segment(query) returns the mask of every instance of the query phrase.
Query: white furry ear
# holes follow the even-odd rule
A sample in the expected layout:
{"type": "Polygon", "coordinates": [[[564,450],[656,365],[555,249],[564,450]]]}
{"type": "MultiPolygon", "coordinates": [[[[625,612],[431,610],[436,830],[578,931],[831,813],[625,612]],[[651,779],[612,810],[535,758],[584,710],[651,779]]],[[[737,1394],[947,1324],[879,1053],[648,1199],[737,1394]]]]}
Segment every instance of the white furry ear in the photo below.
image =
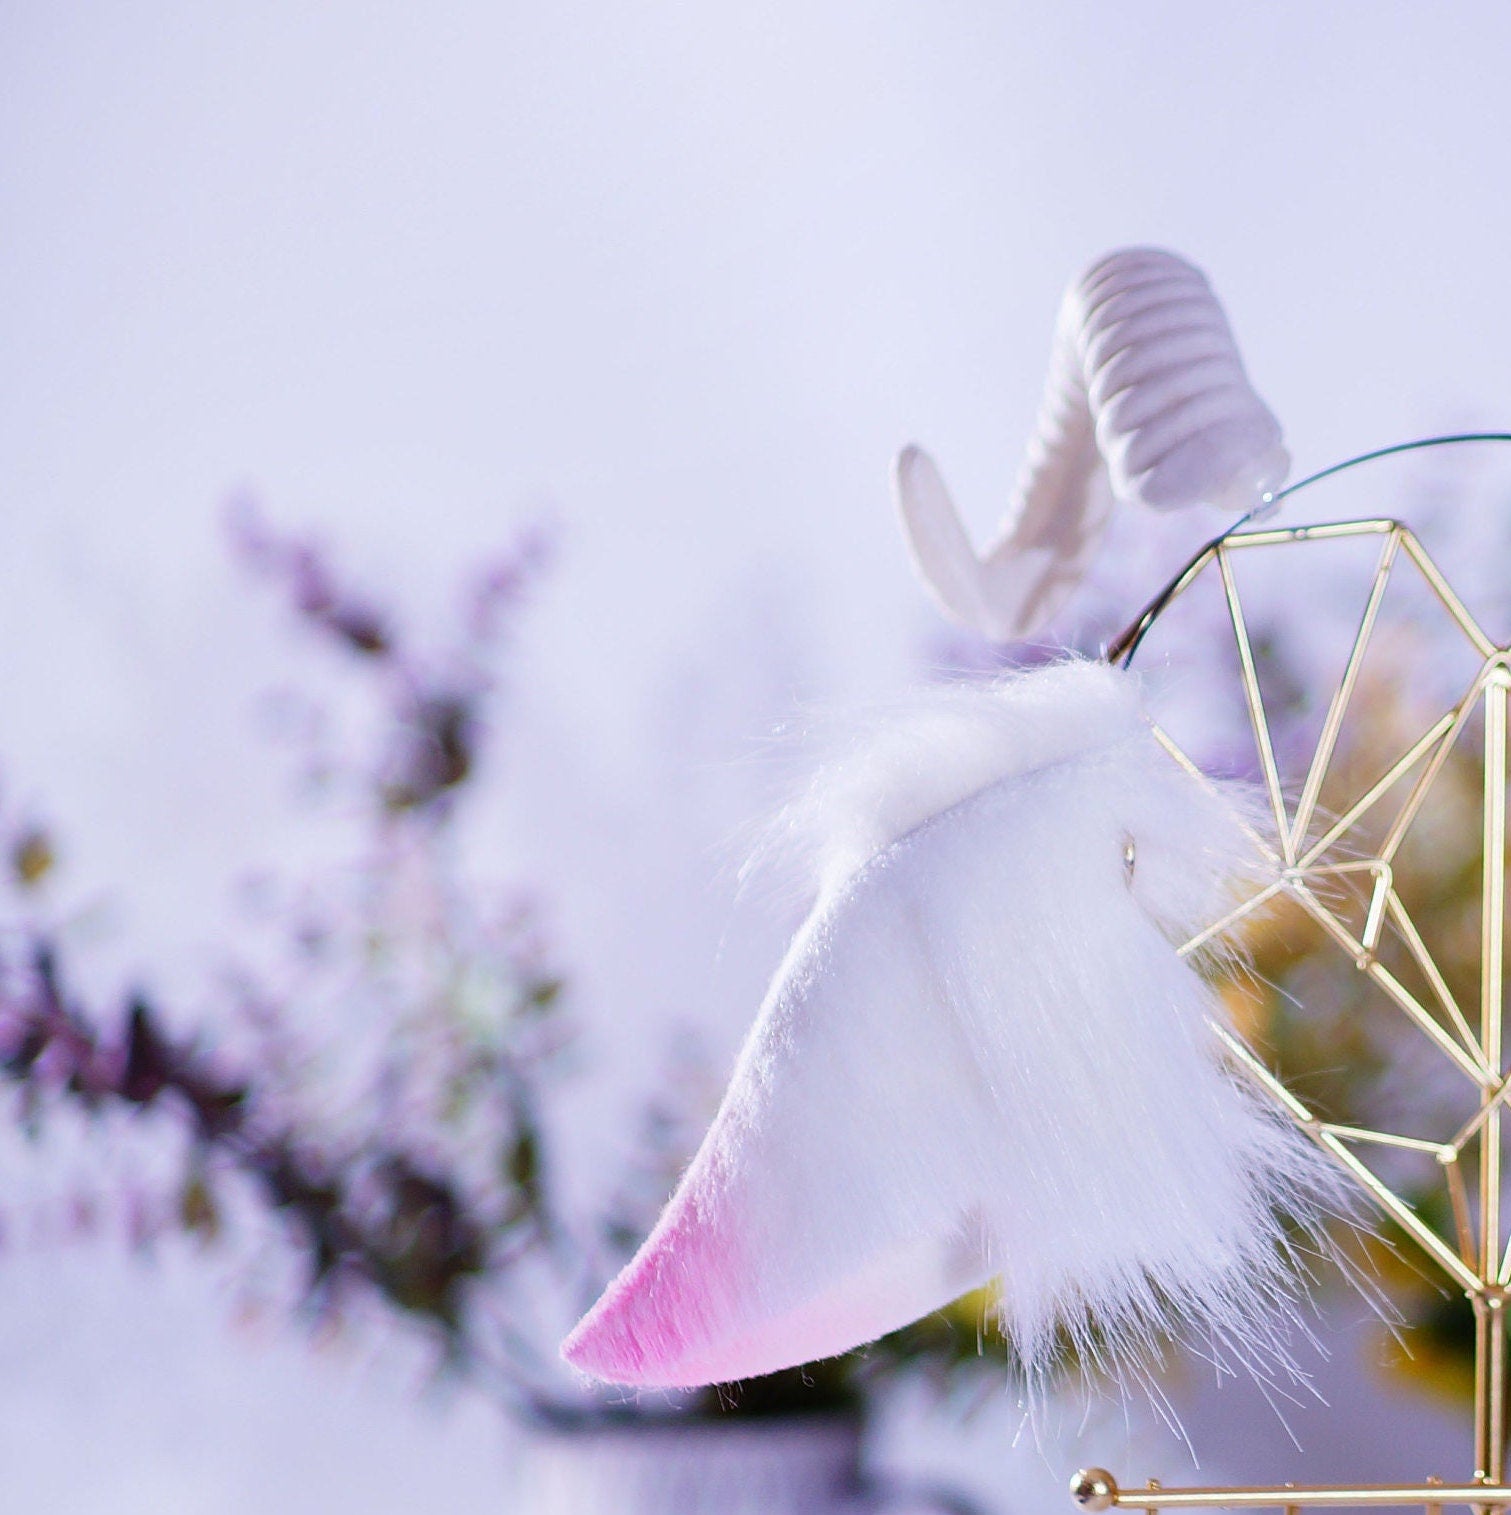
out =
{"type": "Polygon", "coordinates": [[[946,612],[999,641],[1025,637],[1048,621],[1080,578],[1100,536],[1114,497],[1167,511],[1205,502],[1235,513],[1256,509],[1283,481],[1290,467],[1278,422],[1249,385],[1224,313],[1202,272],[1170,251],[1134,247],[1109,254],[1090,268],[1067,292],[1061,309],[1044,401],[1012,506],[994,544],[978,556],[932,460],[916,446],[905,449],[894,464],[894,490],[918,572],[946,612]]]}
{"type": "Polygon", "coordinates": [[[1113,1357],[1163,1324],[1251,1362],[1276,1346],[1266,1308],[1286,1287],[1283,1211],[1306,1219],[1335,1188],[1318,1153],[1228,1074],[1211,1023],[1223,1019],[1217,997],[1174,945],[1224,912],[1234,877],[1257,860],[1237,809],[1165,753],[1142,716],[1136,677],[1099,664],[1067,663],[995,684],[927,693],[878,740],[848,755],[799,807],[830,839],[818,859],[819,898],[777,973],[713,1126],[649,1240],[564,1344],[567,1359],[599,1377],[635,1385],[688,1386],[752,1376],[852,1348],[998,1277],[1001,1322],[1031,1374],[1044,1367],[1067,1332],[1092,1357],[1113,1357]]]}

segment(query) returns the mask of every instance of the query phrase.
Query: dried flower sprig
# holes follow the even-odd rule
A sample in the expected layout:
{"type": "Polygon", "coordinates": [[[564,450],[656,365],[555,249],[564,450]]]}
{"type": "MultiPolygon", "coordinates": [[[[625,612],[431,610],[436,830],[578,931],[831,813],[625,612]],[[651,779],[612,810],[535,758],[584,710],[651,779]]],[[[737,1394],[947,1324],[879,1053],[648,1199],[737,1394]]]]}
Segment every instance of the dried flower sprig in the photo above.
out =
{"type": "MultiPolygon", "coordinates": [[[[496,1237],[453,1182],[401,1147],[377,1144],[338,1155],[323,1151],[310,1135],[268,1118],[256,1078],[223,1070],[216,1060],[170,1037],[145,999],[132,1000],[119,1035],[104,1035],[65,991],[54,947],[39,940],[27,965],[11,965],[0,981],[0,1071],[30,1094],[34,1119],[44,1095],[66,1095],[92,1114],[112,1105],[157,1113],[187,1125],[198,1156],[214,1155],[255,1184],[267,1205],[287,1221],[309,1263],[308,1288],[317,1302],[360,1281],[397,1308],[436,1323],[451,1343],[460,1341],[466,1283],[485,1275],[495,1255],[496,1237]]],[[[184,1200],[183,1219],[190,1230],[212,1230],[217,1212],[213,1197],[200,1178],[184,1200]]],[[[516,1181],[516,1218],[523,1224],[536,1208],[536,1192],[522,1173],[516,1181]]]]}

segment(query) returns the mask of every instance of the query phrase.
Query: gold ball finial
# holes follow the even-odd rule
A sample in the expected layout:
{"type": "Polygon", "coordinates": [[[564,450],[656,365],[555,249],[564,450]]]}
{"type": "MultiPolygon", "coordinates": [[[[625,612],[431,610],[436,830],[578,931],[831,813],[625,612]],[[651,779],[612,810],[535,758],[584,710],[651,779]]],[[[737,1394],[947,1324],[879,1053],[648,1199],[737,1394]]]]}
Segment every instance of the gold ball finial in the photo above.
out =
{"type": "Polygon", "coordinates": [[[1113,1476],[1103,1468],[1088,1468],[1077,1472],[1070,1481],[1070,1494],[1082,1508],[1094,1512],[1106,1511],[1117,1502],[1118,1488],[1113,1476]]]}

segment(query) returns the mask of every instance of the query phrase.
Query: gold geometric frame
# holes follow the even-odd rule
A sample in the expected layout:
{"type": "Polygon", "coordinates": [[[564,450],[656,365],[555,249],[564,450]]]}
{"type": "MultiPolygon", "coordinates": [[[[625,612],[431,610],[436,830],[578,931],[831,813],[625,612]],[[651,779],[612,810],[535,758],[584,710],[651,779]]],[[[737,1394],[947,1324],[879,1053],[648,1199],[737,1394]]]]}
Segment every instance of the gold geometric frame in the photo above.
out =
{"type": "MultiPolygon", "coordinates": [[[[1394,520],[1372,519],[1329,525],[1231,533],[1204,547],[1105,655],[1112,662],[1128,660],[1155,619],[1203,576],[1219,576],[1236,644],[1239,676],[1279,849],[1254,833],[1274,868],[1268,884],[1182,947],[1187,954],[1278,896],[1293,900],[1415,1026],[1478,1094],[1476,1113],[1447,1142],[1322,1120],[1231,1032],[1217,1028],[1233,1057],[1275,1102],[1472,1303],[1476,1319],[1475,1466],[1470,1479],[1456,1485],[1432,1478],[1419,1485],[1294,1486],[1122,1489],[1105,1469],[1085,1469],[1072,1478],[1071,1494],[1086,1510],[1277,1507],[1292,1515],[1304,1506],[1421,1506],[1431,1515],[1444,1505],[1511,1508],[1504,1458],[1507,1431],[1506,1304],[1511,1295],[1511,1243],[1501,1223],[1501,1139],[1511,1088],[1503,1060],[1507,812],[1507,710],[1511,679],[1511,649],[1497,644],[1482,630],[1409,528],[1394,520]],[[1234,557],[1256,548],[1373,536],[1381,545],[1367,602],[1294,804],[1288,806],[1234,567],[1234,557]],[[1467,689],[1358,793],[1325,817],[1318,807],[1393,571],[1411,563],[1479,661],[1467,689]],[[1393,868],[1399,849],[1470,719],[1481,706],[1484,714],[1483,858],[1481,880],[1479,1003],[1471,1025],[1395,887],[1393,868]],[[1428,1155],[1441,1166],[1453,1222],[1451,1235],[1442,1234],[1362,1160],[1357,1148],[1399,1147],[1428,1155]],[[1419,769],[1393,822],[1363,852],[1352,846],[1360,822],[1415,769],[1419,769]],[[1357,930],[1330,901],[1328,885],[1350,875],[1369,890],[1363,923],[1357,930]],[[1416,965],[1424,990],[1416,993],[1381,961],[1379,950],[1387,925],[1416,965]],[[1472,1151],[1476,1205],[1464,1169],[1472,1151]]],[[[1480,436],[1407,444],[1337,466],[1443,441],[1511,439],[1480,436]]],[[[1177,762],[1200,771],[1173,739],[1155,730],[1177,762]]]]}

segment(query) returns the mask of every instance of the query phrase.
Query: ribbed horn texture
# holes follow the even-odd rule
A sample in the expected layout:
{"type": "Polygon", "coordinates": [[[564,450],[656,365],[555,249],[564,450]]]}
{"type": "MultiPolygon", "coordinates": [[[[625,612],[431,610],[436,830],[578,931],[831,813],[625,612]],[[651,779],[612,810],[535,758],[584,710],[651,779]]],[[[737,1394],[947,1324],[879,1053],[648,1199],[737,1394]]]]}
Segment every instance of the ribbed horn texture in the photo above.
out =
{"type": "Polygon", "coordinates": [[[996,539],[984,553],[976,553],[934,462],[914,445],[895,460],[894,487],[911,553],[925,583],[948,614],[995,640],[1029,637],[1054,615],[1081,577],[1100,537],[1114,499],[1168,511],[1206,502],[1232,514],[1262,510],[1267,496],[1281,486],[1291,466],[1278,421],[1250,385],[1223,309],[1202,272],[1174,253],[1150,247],[1114,251],[1094,264],[1068,291],[1061,307],[1044,401],[1014,499],[996,539]]]}

